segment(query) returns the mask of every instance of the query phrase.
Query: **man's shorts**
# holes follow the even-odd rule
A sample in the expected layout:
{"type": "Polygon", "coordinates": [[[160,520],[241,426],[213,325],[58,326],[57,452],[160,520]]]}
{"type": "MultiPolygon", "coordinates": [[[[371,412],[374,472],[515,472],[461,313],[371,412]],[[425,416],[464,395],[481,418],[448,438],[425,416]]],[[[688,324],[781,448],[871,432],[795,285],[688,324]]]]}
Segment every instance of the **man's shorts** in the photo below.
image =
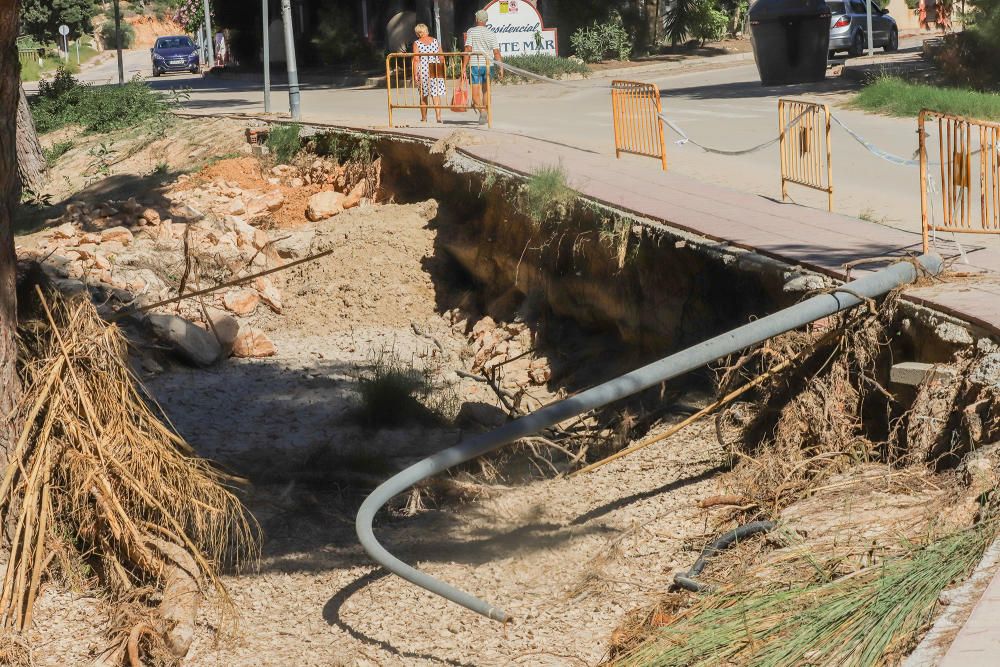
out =
{"type": "Polygon", "coordinates": [[[476,66],[474,65],[470,67],[470,79],[472,84],[485,84],[487,68],[485,65],[481,66],[476,66]]]}

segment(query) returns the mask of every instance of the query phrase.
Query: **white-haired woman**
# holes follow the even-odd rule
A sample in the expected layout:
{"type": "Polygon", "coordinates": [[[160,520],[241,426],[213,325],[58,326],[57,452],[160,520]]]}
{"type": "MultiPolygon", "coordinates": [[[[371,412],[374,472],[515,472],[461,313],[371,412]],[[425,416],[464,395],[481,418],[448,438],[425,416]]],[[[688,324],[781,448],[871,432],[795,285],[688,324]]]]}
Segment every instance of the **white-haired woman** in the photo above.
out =
{"type": "Polygon", "coordinates": [[[413,44],[414,61],[413,68],[415,84],[419,90],[421,98],[421,122],[427,122],[427,113],[428,99],[435,107],[435,116],[438,123],[442,122],[442,110],[443,100],[447,93],[445,81],[445,66],[440,44],[437,39],[429,36],[429,30],[427,25],[420,23],[414,27],[417,38],[413,44]]]}

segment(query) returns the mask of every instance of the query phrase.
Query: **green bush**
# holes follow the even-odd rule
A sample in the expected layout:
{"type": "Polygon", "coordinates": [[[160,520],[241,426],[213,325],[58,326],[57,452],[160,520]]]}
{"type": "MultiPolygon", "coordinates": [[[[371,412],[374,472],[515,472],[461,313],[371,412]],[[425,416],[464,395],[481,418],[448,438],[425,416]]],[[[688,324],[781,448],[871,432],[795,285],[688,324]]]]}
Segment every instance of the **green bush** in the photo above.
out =
{"type": "Polygon", "coordinates": [[[605,21],[597,21],[588,26],[579,29],[571,35],[570,41],[576,55],[585,62],[591,63],[600,62],[609,58],[621,61],[628,61],[631,55],[632,47],[632,41],[623,24],[621,16],[615,12],[605,21]]]}
{"type": "MultiPolygon", "coordinates": [[[[580,59],[571,59],[541,54],[513,56],[505,59],[504,63],[539,75],[554,79],[559,79],[571,74],[578,74],[585,75],[589,74],[589,69],[580,59]]],[[[507,70],[504,79],[495,81],[499,83],[512,83],[529,79],[507,70]]]]}
{"type": "Polygon", "coordinates": [[[44,79],[40,82],[38,95],[32,102],[32,110],[37,130],[43,133],[68,125],[77,124],[92,132],[105,132],[137,126],[153,119],[165,117],[169,111],[170,103],[165,95],[153,90],[138,77],[122,85],[93,86],[79,83],[68,70],[61,68],[52,79],[44,79]]]}
{"type": "MultiPolygon", "coordinates": [[[[99,27],[98,34],[101,41],[107,49],[113,49],[117,48],[115,24],[114,19],[108,19],[99,27]]],[[[131,48],[135,40],[135,32],[132,26],[123,20],[120,25],[122,41],[121,45],[123,49],[131,48]]]]}
{"type": "Polygon", "coordinates": [[[278,164],[287,164],[303,148],[300,136],[302,126],[294,124],[272,126],[270,130],[266,144],[278,164]]]}
{"type": "Polygon", "coordinates": [[[717,8],[714,0],[696,0],[691,17],[690,34],[693,38],[698,39],[703,46],[707,41],[716,41],[722,39],[725,34],[729,20],[728,16],[717,8]]]}

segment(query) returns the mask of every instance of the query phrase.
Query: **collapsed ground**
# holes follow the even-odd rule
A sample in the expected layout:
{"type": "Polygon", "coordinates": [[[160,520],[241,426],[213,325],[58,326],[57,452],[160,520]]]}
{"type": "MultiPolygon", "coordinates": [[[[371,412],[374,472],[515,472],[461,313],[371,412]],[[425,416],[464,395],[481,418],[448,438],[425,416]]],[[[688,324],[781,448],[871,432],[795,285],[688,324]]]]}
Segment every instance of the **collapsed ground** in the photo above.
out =
{"type": "MultiPolygon", "coordinates": [[[[129,144],[121,161],[97,165],[88,189],[31,235],[19,236],[20,255],[42,259],[64,293],[89,291],[106,311],[142,306],[324,251],[329,255],[262,279],[188,301],[154,307],[160,319],[125,318],[136,368],[179,430],[198,451],[251,480],[246,500],[266,532],[261,571],[224,578],[242,618],[238,630],[223,626],[207,609],[200,619],[187,664],[593,664],[612,653],[625,653],[694,599],[664,608],[659,597],[716,534],[763,513],[794,523],[816,511],[801,487],[790,497],[768,495],[781,485],[760,474],[748,476],[759,484],[737,487],[737,507],[697,504],[749,478],[722,474],[732,462],[732,442],[719,435],[743,429],[758,416],[752,401],[726,413],[726,423],[699,422],[680,435],[590,474],[565,479],[566,457],[548,442],[536,441],[502,458],[491,458],[401,499],[376,530],[401,558],[505,606],[518,621],[504,629],[374,569],[354,537],[353,514],[364,492],[396,469],[456,442],[465,433],[503,423],[511,409],[529,410],[636,363],[640,353],[550,314],[532,301],[483,300],[480,287],[442,250],[442,231],[463,222],[434,199],[394,205],[378,187],[382,166],[368,145],[354,143],[298,158],[287,168],[246,156],[214,160],[191,175],[175,173],[187,161],[212,155],[202,136],[242,152],[244,127],[230,121],[182,121],[159,146],[129,144]],[[659,611],[616,629],[636,608],[659,611]],[[133,173],[144,163],[152,165],[145,180],[133,173]],[[197,329],[176,329],[178,315],[197,329]]],[[[898,551],[900,525],[908,539],[924,539],[929,523],[948,507],[958,528],[973,521],[985,483],[946,471],[883,476],[884,468],[846,467],[815,475],[840,495],[818,495],[811,501],[833,509],[828,531],[802,530],[835,568],[857,556],[859,542],[837,541],[858,528],[834,502],[868,489],[871,512],[899,511],[891,525],[870,527],[863,546],[880,558],[898,551]]],[[[32,639],[38,664],[79,664],[103,649],[101,607],[87,588],[72,593],[49,585],[41,599],[32,639]]],[[[560,447],[592,447],[587,459],[664,430],[707,399],[690,387],[582,423],[560,447]]],[[[742,565],[768,561],[759,554],[736,552],[705,578],[719,584],[742,565]]],[[[74,146],[56,167],[74,173],[103,150],[95,144],[74,146]]],[[[744,366],[759,370],[803,348],[802,340],[790,340],[744,366]]],[[[871,430],[836,421],[848,445],[860,447],[871,430]]],[[[907,433],[909,442],[922,437],[936,460],[939,431],[907,433]]],[[[957,400],[926,395],[938,420],[957,400]]],[[[780,407],[791,400],[780,393],[758,397],[780,407]]],[[[815,395],[800,385],[802,402],[815,395]]]]}

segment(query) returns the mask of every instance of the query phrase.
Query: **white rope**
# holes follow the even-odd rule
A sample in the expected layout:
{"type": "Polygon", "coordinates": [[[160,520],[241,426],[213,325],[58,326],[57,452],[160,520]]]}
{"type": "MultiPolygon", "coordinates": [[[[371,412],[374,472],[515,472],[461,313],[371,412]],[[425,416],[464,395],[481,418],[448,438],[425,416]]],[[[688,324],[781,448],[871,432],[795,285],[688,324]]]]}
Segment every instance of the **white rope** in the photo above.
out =
{"type": "Polygon", "coordinates": [[[676,145],[683,145],[689,142],[706,152],[729,156],[738,156],[753,153],[769,147],[780,141],[786,132],[799,123],[803,116],[807,115],[811,111],[807,110],[801,113],[792,120],[782,133],[770,140],[747,149],[735,150],[728,150],[709,147],[692,140],[682,129],[673,122],[663,113],[658,114],[659,118],[671,129],[682,138],[676,142],[676,145]]]}

